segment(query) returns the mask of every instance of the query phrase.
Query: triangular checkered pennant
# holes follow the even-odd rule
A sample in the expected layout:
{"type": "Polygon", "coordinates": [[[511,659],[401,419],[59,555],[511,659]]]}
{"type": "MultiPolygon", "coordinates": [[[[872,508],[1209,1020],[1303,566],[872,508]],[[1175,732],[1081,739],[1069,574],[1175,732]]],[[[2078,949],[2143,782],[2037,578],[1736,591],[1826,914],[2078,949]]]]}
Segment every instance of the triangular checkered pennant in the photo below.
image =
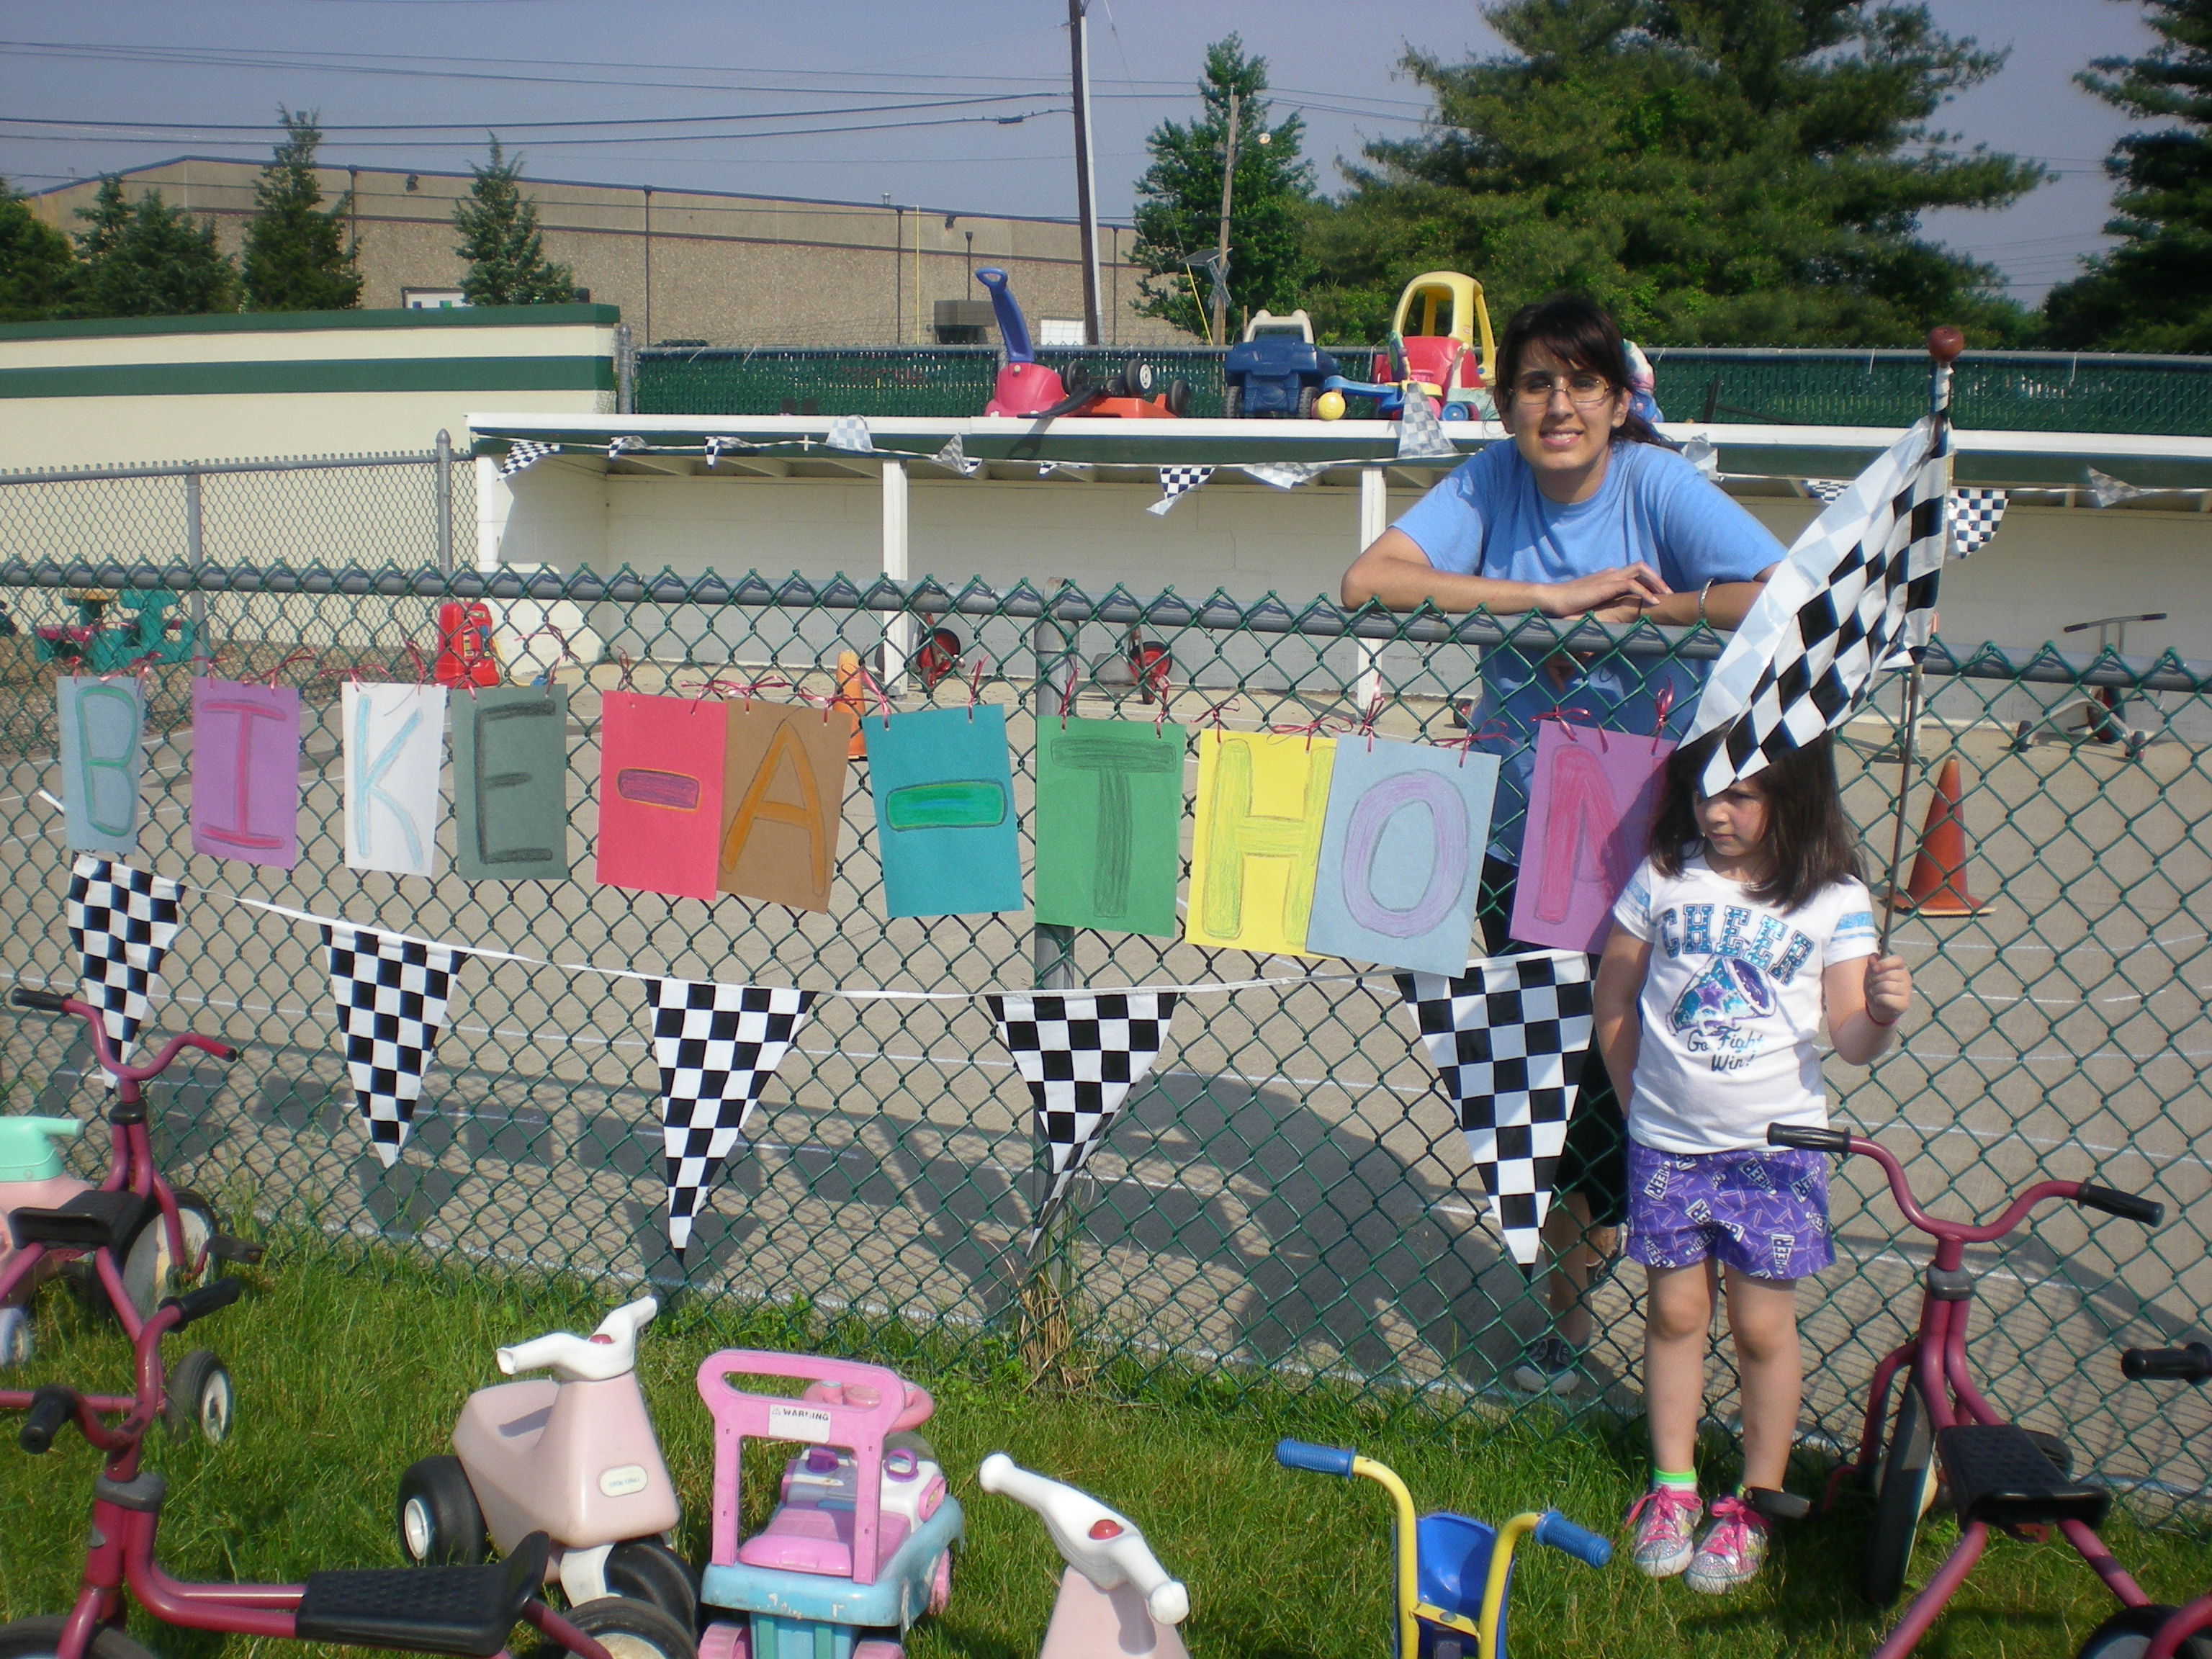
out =
{"type": "Polygon", "coordinates": [[[1267,462],[1243,464],[1240,470],[1255,480],[1278,489],[1287,490],[1305,484],[1328,470],[1330,464],[1326,462],[1267,462]]]}
{"type": "Polygon", "coordinates": [[[410,1132],[412,1117],[440,1030],[447,1018],[457,970],[467,954],[449,945],[430,944],[344,925],[323,926],[337,1023],[357,1105],[377,1155],[387,1170],[396,1163],[410,1132]]]}
{"type": "Polygon", "coordinates": [[[1850,487],[1850,480],[1818,479],[1808,478],[1803,481],[1807,494],[1825,504],[1832,503],[1850,487]]]}
{"type": "Polygon", "coordinates": [[[1966,558],[1987,544],[1997,532],[2007,508],[2008,492],[2001,488],[1962,488],[1951,490],[1947,501],[1950,521],[1950,556],[1966,558]]]}
{"type": "Polygon", "coordinates": [[[1149,506],[1146,510],[1153,515],[1164,515],[1185,495],[1206,483],[1216,470],[1212,466],[1186,465],[1164,465],[1158,469],[1162,495],[1161,500],[1149,506]]]}
{"type": "Polygon", "coordinates": [[[663,979],[647,981],[653,1010],[653,1048],[660,1080],[671,1246],[680,1256],[685,1249],[705,1193],[742,1133],[747,1116],[786,1054],[811,1007],[815,993],[790,988],[663,979]]]}
{"type": "Polygon", "coordinates": [[[1937,581],[1945,554],[1945,504],[1949,474],[1949,426],[1925,416],[1808,526],[1729,642],[1702,695],[1685,743],[1717,730],[1726,733],[1704,769],[1699,792],[1710,797],[1841,725],[1870,687],[1875,672],[1900,647],[1916,659],[1932,635],[1937,581]]]}
{"type": "Polygon", "coordinates": [[[524,440],[512,441],[508,450],[497,464],[496,471],[501,477],[512,477],[544,459],[559,453],[559,446],[524,440]]]}
{"type": "Polygon", "coordinates": [[[101,1009],[102,1023],[119,1059],[126,1059],[149,1011],[149,988],[179,928],[182,883],[88,854],[74,863],[66,904],[65,921],[70,944],[82,960],[82,999],[101,1009]]]}
{"type": "Polygon", "coordinates": [[[2099,507],[2108,507],[2148,493],[2142,488],[2093,467],[2086,469],[2087,490],[2094,505],[2099,507]]]}
{"type": "Polygon", "coordinates": [[[963,436],[955,434],[933,458],[936,464],[957,471],[963,477],[973,477],[981,471],[983,464],[981,460],[969,459],[965,454],[963,436]]]}
{"type": "Polygon", "coordinates": [[[1408,386],[1404,393],[1395,455],[1401,459],[1457,458],[1459,451],[1446,433],[1436,409],[1419,386],[1408,386]]]}
{"type": "Polygon", "coordinates": [[[709,435],[703,440],[702,449],[707,465],[711,469],[714,467],[722,455],[741,452],[754,447],[738,438],[721,435],[709,435]]]}
{"type": "Polygon", "coordinates": [[[1178,997],[1175,992],[1135,991],[986,996],[985,1000],[1000,1036],[1031,1095],[1036,1133],[1048,1154],[1049,1167],[1047,1189],[1034,1211],[1031,1240],[1037,1237],[1125,1101],[1133,1085],[1146,1075],[1168,1034],[1178,997]]]}
{"type": "Polygon", "coordinates": [[[823,442],[827,447],[860,453],[877,453],[871,431],[866,420],[859,416],[845,415],[833,418],[823,442]]]}
{"type": "Polygon", "coordinates": [[[1415,1018],[1420,1046],[1453,1103],[1473,1161],[1488,1196],[1489,1208],[1515,1261],[1525,1268],[1534,1264],[1571,1116],[1594,1030],[1589,957],[1577,951],[1557,951],[1484,959],[1457,977],[1418,973],[1395,975],[1401,998],[1415,1018]]]}
{"type": "Polygon", "coordinates": [[[645,438],[636,435],[620,435],[611,439],[607,445],[605,453],[609,460],[617,459],[625,453],[645,451],[647,447],[645,438]]]}

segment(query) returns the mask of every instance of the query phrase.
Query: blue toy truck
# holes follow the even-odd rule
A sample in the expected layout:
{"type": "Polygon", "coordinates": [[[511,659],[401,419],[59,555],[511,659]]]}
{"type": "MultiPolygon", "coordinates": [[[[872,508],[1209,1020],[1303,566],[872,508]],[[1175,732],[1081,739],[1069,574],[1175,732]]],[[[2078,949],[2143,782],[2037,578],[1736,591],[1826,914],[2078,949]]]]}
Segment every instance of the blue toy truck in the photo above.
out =
{"type": "Polygon", "coordinates": [[[1316,348],[1309,314],[1301,308],[1283,318],[1261,310],[1250,319],[1242,341],[1230,348],[1224,361],[1224,412],[1229,419],[1269,416],[1313,419],[1325,382],[1340,373],[1334,356],[1316,348]]]}

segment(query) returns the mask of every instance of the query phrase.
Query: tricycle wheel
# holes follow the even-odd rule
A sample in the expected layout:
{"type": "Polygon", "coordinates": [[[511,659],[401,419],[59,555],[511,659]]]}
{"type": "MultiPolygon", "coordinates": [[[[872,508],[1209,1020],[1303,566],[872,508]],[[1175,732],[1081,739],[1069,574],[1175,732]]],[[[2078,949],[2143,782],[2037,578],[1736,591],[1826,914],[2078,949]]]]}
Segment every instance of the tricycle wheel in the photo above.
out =
{"type": "MultiPolygon", "coordinates": [[[[67,1620],[64,1615],[20,1620],[0,1628],[0,1659],[56,1659],[67,1620]]],[[[86,1659],[153,1659],[153,1655],[120,1628],[108,1626],[96,1631],[86,1650],[86,1659]]]]}
{"type": "Polygon", "coordinates": [[[1320,394],[1317,386],[1307,386],[1301,388],[1297,397],[1295,418],[1302,421],[1315,419],[1320,394]]]}
{"type": "MultiPolygon", "coordinates": [[[[2077,1659],[2141,1659],[2164,1624],[2174,1616],[2177,1609],[2168,1606],[2152,1605],[2122,1609],[2094,1629],[2078,1651],[2077,1659]]],[[[2175,1650],[2176,1659],[2212,1659],[2212,1639],[2194,1632],[2182,1640],[2175,1650]]]]}
{"type": "Polygon", "coordinates": [[[26,1309],[13,1306],[0,1309],[0,1369],[27,1364],[33,1357],[35,1346],[30,1318],[26,1309]]]}
{"type": "Polygon", "coordinates": [[[1904,1389],[1878,1470],[1875,1515],[1862,1568],[1861,1593],[1877,1607],[1893,1606],[1904,1588],[1918,1526],[1934,1500],[1937,1481],[1932,1457],[1933,1440],[1927,1411],[1917,1384],[1908,1382],[1904,1389]]]}
{"type": "Polygon", "coordinates": [[[1191,398],[1191,389],[1188,382],[1180,378],[1170,380],[1165,389],[1164,402],[1169,413],[1179,418],[1187,415],[1191,398]]]}
{"type": "Polygon", "coordinates": [[[1243,418],[1243,387],[1240,385],[1231,385],[1224,388],[1224,418],[1233,420],[1243,418]]]}
{"type": "Polygon", "coordinates": [[[410,1564],[425,1565],[477,1565],[489,1554],[484,1520],[463,1465],[456,1456],[441,1455],[419,1460],[404,1473],[399,1485],[395,1520],[404,1555],[410,1564]]]}
{"type": "Polygon", "coordinates": [[[698,1581],[690,1564],[659,1539],[645,1539],[620,1543],[610,1553],[604,1572],[609,1593],[649,1604],[663,1611],[688,1632],[698,1629],[698,1581]]]}
{"type": "Polygon", "coordinates": [[[1155,372],[1152,365],[1139,359],[1131,358],[1125,362],[1121,377],[1126,389],[1126,395],[1134,398],[1146,398],[1151,396],[1155,384],[1155,372]]]}
{"type": "MultiPolygon", "coordinates": [[[[658,1607],[625,1596],[611,1595],[592,1600],[565,1613],[568,1621],[605,1647],[612,1659],[696,1659],[696,1642],[689,1632],[658,1607]]],[[[562,1650],[549,1640],[540,1650],[541,1658],[562,1650]]]]}
{"type": "Polygon", "coordinates": [[[184,1251],[181,1260],[172,1254],[167,1224],[159,1207],[149,1207],[136,1232],[118,1245],[118,1255],[125,1289],[140,1321],[149,1318],[161,1301],[177,1291],[196,1288],[207,1276],[211,1262],[207,1246],[217,1230],[210,1204],[198,1194],[179,1188],[175,1194],[184,1251]]]}
{"type": "Polygon", "coordinates": [[[168,1375],[163,1415],[172,1435],[181,1439],[196,1430],[210,1444],[220,1444],[228,1437],[235,1420],[235,1393],[232,1377],[219,1356],[211,1350],[200,1349],[189,1352],[168,1375]]]}

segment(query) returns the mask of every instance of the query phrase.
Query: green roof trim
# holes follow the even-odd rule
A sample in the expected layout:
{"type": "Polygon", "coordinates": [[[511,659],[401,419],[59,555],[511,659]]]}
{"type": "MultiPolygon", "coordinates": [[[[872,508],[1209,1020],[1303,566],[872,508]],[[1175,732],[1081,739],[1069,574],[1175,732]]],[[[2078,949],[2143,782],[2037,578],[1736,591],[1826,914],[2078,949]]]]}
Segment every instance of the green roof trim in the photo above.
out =
{"type": "Polygon", "coordinates": [[[339,393],[406,393],[573,390],[613,391],[617,382],[611,358],[596,356],[502,356],[490,357],[318,360],[133,364],[0,369],[0,398],[339,393]]]}
{"type": "Polygon", "coordinates": [[[619,307],[592,303],[566,303],[555,305],[436,308],[391,308],[81,319],[0,324],[0,342],[20,340],[303,331],[320,330],[433,329],[594,325],[612,325],[622,320],[619,307]]]}

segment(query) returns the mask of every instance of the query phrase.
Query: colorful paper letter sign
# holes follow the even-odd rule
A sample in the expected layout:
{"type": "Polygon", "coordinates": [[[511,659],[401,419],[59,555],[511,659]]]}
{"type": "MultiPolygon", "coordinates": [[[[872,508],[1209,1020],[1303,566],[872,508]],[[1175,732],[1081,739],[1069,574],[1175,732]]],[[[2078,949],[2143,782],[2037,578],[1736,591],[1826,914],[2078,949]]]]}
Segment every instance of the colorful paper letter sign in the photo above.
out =
{"type": "Polygon", "coordinates": [[[193,680],[190,822],[194,852],[240,862],[289,869],[298,863],[297,813],[299,805],[301,708],[299,692],[290,688],[228,681],[210,677],[193,680]]]}
{"type": "Polygon", "coordinates": [[[1187,939],[1193,944],[1244,950],[1262,954],[1306,955],[1308,927],[1336,746],[1335,739],[1210,731],[1200,735],[1187,939]]]}
{"type": "Polygon", "coordinates": [[[1499,761],[1496,756],[1399,742],[1340,740],[1334,766],[1307,942],[1310,950],[1422,972],[1456,976],[1468,971],[1482,855],[1487,842],[1499,761]]]}
{"type": "Polygon", "coordinates": [[[1020,910],[1024,905],[1003,709],[994,704],[936,709],[863,720],[883,868],[887,914],[895,918],[1020,910]]]}
{"type": "Polygon", "coordinates": [[[428,876],[434,872],[440,774],[447,692],[441,686],[347,683],[342,698],[345,861],[352,868],[428,876]]]}
{"type": "Polygon", "coordinates": [[[135,675],[110,679],[88,676],[62,678],[57,681],[60,761],[66,842],[70,850],[131,854],[136,851],[141,820],[140,781],[143,763],[143,691],[135,675]]]}
{"type": "Polygon", "coordinates": [[[764,703],[729,706],[723,811],[717,875],[720,891],[817,912],[829,910],[832,877],[836,868],[853,717],[848,711],[764,703]]]}
{"type": "Polygon", "coordinates": [[[1587,952],[1600,951],[1609,928],[1611,909],[1643,857],[1656,805],[1660,769],[1675,745],[1672,739],[1639,736],[1546,720],[1540,723],[1510,934],[1516,940],[1587,952]]]}
{"type": "Polygon", "coordinates": [[[456,872],[467,880],[565,879],[570,872],[566,792],[568,693],[557,687],[478,688],[454,701],[453,744],[456,872]]]}
{"type": "Polygon", "coordinates": [[[1073,719],[1040,723],[1036,834],[1036,911],[1040,923],[1173,937],[1180,932],[1176,904],[1180,872],[1179,842],[1187,732],[1178,726],[1130,721],[1073,719]]]}
{"type": "Polygon", "coordinates": [[[717,856],[722,826],[727,705],[718,700],[658,697],[611,690],[602,696],[599,823],[597,878],[600,883],[713,902],[717,896],[717,856]]]}

